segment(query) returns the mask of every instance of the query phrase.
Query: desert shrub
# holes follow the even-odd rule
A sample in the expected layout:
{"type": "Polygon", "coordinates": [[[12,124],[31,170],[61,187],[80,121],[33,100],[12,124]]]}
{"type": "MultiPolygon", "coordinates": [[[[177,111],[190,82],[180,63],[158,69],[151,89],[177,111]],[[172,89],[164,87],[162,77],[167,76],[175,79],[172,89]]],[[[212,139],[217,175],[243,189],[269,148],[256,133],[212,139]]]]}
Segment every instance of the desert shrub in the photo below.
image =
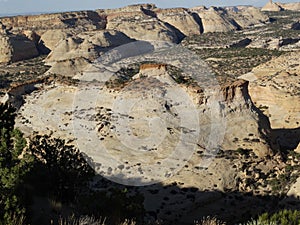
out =
{"type": "Polygon", "coordinates": [[[28,151],[34,158],[34,168],[29,181],[36,187],[36,189],[41,191],[41,193],[48,194],[49,196],[53,196],[63,202],[69,202],[77,194],[81,192],[81,187],[85,186],[89,180],[94,176],[94,171],[85,160],[83,156],[78,149],[77,149],[72,145],[68,145],[64,140],[47,136],[36,135],[30,142],[28,149],[28,151]]]}
{"type": "Polygon", "coordinates": [[[214,217],[208,217],[210,216],[203,218],[202,220],[198,221],[195,222],[195,225],[225,225],[227,224],[223,222],[214,217]]]}
{"type": "Polygon", "coordinates": [[[300,223],[300,211],[294,210],[289,210],[285,209],[283,210],[273,214],[265,213],[259,216],[257,220],[253,220],[247,223],[246,225],[299,225],[300,223]]]}

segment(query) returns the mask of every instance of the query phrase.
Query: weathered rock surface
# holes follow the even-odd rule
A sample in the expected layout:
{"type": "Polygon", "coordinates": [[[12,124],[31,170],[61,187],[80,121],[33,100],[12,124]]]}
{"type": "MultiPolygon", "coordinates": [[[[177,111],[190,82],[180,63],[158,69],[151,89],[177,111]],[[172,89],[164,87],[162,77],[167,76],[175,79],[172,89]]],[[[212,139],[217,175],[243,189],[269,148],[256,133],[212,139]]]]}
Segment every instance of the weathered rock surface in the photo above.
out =
{"type": "Polygon", "coordinates": [[[190,12],[186,9],[182,8],[178,8],[174,9],[159,9],[154,11],[159,19],[171,25],[187,36],[201,34],[202,28],[203,30],[202,25],[200,21],[200,18],[197,17],[197,15],[190,12]]]}
{"type": "Polygon", "coordinates": [[[254,7],[240,6],[236,6],[238,7],[233,7],[225,8],[229,19],[237,26],[241,29],[246,28],[252,26],[265,24],[265,23],[269,22],[269,18],[266,14],[261,13],[259,9],[254,7]]]}
{"type": "Polygon", "coordinates": [[[279,3],[281,7],[285,10],[296,11],[300,11],[300,3],[298,2],[294,2],[296,3],[279,3]]]}
{"type": "Polygon", "coordinates": [[[298,178],[296,182],[296,183],[293,184],[290,189],[288,193],[286,194],[289,196],[295,197],[296,198],[300,198],[300,178],[298,178]]]}
{"type": "Polygon", "coordinates": [[[280,4],[272,2],[272,0],[270,0],[264,7],[263,6],[261,10],[264,11],[272,11],[276,12],[284,10],[281,6],[280,4]]]}
{"type": "Polygon", "coordinates": [[[96,59],[99,55],[96,49],[96,46],[87,39],[84,40],[77,38],[70,37],[68,38],[60,41],[50,54],[49,54],[45,60],[46,63],[50,65],[58,61],[74,59],[74,58],[78,58],[82,57],[87,59],[88,60],[92,60],[96,59]]]}
{"type": "Polygon", "coordinates": [[[72,12],[60,13],[48,14],[36,15],[24,16],[20,16],[1,18],[0,21],[5,25],[15,30],[20,30],[24,29],[29,30],[37,30],[41,32],[46,30],[53,29],[77,28],[94,29],[104,29],[106,24],[105,17],[98,16],[100,15],[94,11],[81,11],[77,12],[72,12]]]}
{"type": "Polygon", "coordinates": [[[210,32],[226,32],[231,31],[236,29],[236,27],[224,16],[216,9],[216,8],[212,7],[207,10],[206,9],[196,8],[192,9],[192,11],[196,12],[199,16],[201,20],[203,29],[205,33],[210,32]]]}
{"type": "Polygon", "coordinates": [[[105,29],[107,30],[101,30],[92,32],[80,33],[78,36],[79,38],[90,41],[93,44],[99,47],[100,48],[108,48],[115,47],[126,44],[133,41],[133,40],[120,31],[115,30],[111,30],[105,29]]]}
{"type": "Polygon", "coordinates": [[[179,41],[177,36],[175,30],[167,26],[166,24],[155,17],[145,14],[141,9],[140,11],[130,12],[125,12],[121,14],[117,14],[113,13],[111,14],[107,14],[107,29],[114,29],[122,32],[131,38],[139,40],[155,40],[175,42],[179,41]]]}
{"type": "Polygon", "coordinates": [[[241,77],[250,80],[249,92],[253,101],[257,107],[263,109],[264,113],[269,116],[272,128],[295,128],[299,127],[300,119],[300,108],[299,104],[295,104],[295,102],[299,102],[300,96],[299,92],[300,88],[299,78],[300,74],[299,55],[299,51],[287,54],[286,54],[257,67],[249,74],[241,77]]]}
{"type": "Polygon", "coordinates": [[[56,46],[61,40],[65,39],[69,36],[70,36],[69,32],[66,30],[57,29],[55,30],[48,30],[44,33],[41,36],[38,45],[39,51],[43,54],[49,54],[56,46]]]}
{"type": "Polygon", "coordinates": [[[300,4],[299,2],[291,3],[286,3],[274,2],[271,0],[260,10],[265,11],[274,11],[276,12],[284,10],[297,11],[299,11],[300,9],[300,4]]]}
{"type": "MultiPolygon", "coordinates": [[[[81,48],[84,46],[76,47],[81,52],[85,49],[89,49],[93,52],[87,56],[82,53],[76,56],[77,58],[84,57],[89,60],[94,58],[95,52],[104,51],[104,48],[113,47],[127,43],[133,40],[144,40],[167,41],[175,43],[179,42],[186,36],[195,35],[199,35],[204,32],[225,32],[248,27],[253,25],[266,23],[267,17],[252,7],[221,8],[211,7],[209,10],[204,7],[197,7],[190,9],[181,8],[171,9],[158,9],[154,4],[139,4],[117,9],[72,12],[24,16],[7,17],[0,19],[1,27],[1,32],[4,36],[9,33],[16,35],[23,34],[35,44],[40,54],[48,54],[51,52],[52,56],[48,56],[48,62],[54,59],[57,54],[50,51],[55,51],[62,54],[65,53],[64,57],[59,56],[56,60],[61,60],[72,59],[77,52],[73,49],[72,52],[66,49],[62,51],[62,41],[66,40],[70,37],[77,39],[82,39],[82,42],[87,39],[98,48],[97,50],[92,46],[81,48]]],[[[27,56],[33,57],[37,54],[31,54],[27,44],[24,49],[20,49],[20,51],[27,52],[27,56]]],[[[17,61],[25,57],[16,57],[17,61]]]]}
{"type": "Polygon", "coordinates": [[[62,76],[72,77],[77,74],[79,74],[83,71],[84,71],[86,67],[90,64],[90,61],[88,60],[84,57],[73,57],[75,58],[70,58],[63,60],[55,61],[52,66],[46,73],[49,74],[64,75],[62,76]]]}
{"type": "Polygon", "coordinates": [[[297,147],[294,151],[299,154],[300,154],[300,142],[297,147]]]}
{"type": "Polygon", "coordinates": [[[28,59],[35,57],[39,54],[33,41],[32,41],[25,36],[23,35],[4,34],[0,35],[0,63],[8,63],[28,59]]]}

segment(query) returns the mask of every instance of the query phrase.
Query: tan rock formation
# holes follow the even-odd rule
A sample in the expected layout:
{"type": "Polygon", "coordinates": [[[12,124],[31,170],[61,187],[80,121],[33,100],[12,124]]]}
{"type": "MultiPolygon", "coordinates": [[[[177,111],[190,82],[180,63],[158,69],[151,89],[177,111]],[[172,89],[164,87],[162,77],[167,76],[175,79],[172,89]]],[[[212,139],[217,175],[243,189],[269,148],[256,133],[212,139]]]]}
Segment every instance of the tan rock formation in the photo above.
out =
{"type": "Polygon", "coordinates": [[[39,35],[34,31],[30,30],[24,30],[23,33],[27,38],[34,42],[36,46],[37,46],[40,39],[39,35]]]}
{"type": "Polygon", "coordinates": [[[256,155],[260,156],[264,156],[272,154],[272,149],[278,148],[270,142],[269,143],[267,138],[271,136],[271,129],[270,124],[268,118],[255,109],[251,99],[248,92],[248,88],[249,82],[241,80],[242,81],[236,81],[232,83],[226,84],[222,87],[221,91],[224,97],[224,107],[223,112],[226,117],[226,126],[225,135],[222,146],[223,149],[252,149],[256,155]],[[241,124],[243,125],[241,130],[241,124]]]}
{"type": "Polygon", "coordinates": [[[277,11],[282,11],[283,9],[280,4],[275,3],[271,0],[263,7],[262,8],[261,10],[264,11],[275,11],[279,12],[277,11]]]}
{"type": "Polygon", "coordinates": [[[296,182],[296,183],[293,184],[290,189],[288,193],[286,194],[289,196],[297,198],[300,198],[300,178],[298,178],[296,182]]]}
{"type": "Polygon", "coordinates": [[[219,13],[217,9],[213,7],[212,7],[208,9],[208,10],[200,8],[201,9],[195,8],[193,8],[192,11],[197,13],[199,16],[201,20],[204,32],[206,33],[211,32],[226,32],[231,31],[236,29],[236,27],[225,17],[220,13],[219,13]]]}
{"type": "Polygon", "coordinates": [[[166,71],[167,69],[166,70],[167,65],[165,64],[142,64],[140,67],[140,72],[147,72],[147,70],[162,70],[166,71]]]}
{"type": "Polygon", "coordinates": [[[70,36],[69,32],[66,30],[57,29],[55,30],[48,30],[44,33],[42,35],[40,38],[39,45],[39,49],[42,53],[47,54],[52,50],[53,50],[58,43],[62,40],[68,38],[66,37],[70,36]]]}
{"type": "Polygon", "coordinates": [[[93,11],[81,11],[77,12],[70,12],[62,13],[46,14],[38,15],[22,16],[8,17],[0,19],[1,22],[8,27],[12,27],[15,30],[40,30],[59,29],[63,29],[73,27],[84,27],[87,29],[104,29],[106,24],[105,17],[102,17],[97,13],[93,11]]]}
{"type": "Polygon", "coordinates": [[[0,35],[0,63],[9,63],[32,58],[37,56],[38,52],[35,45],[33,41],[29,40],[26,36],[21,35],[17,35],[9,34],[7,35],[0,35]]]}
{"type": "Polygon", "coordinates": [[[138,11],[117,13],[107,13],[107,29],[112,29],[120,31],[127,35],[128,37],[139,40],[157,40],[175,42],[179,41],[177,36],[174,30],[169,27],[163,22],[158,19],[151,14],[147,13],[142,8],[138,11]]]}
{"type": "Polygon", "coordinates": [[[117,13],[135,12],[139,11],[143,9],[149,10],[153,10],[157,8],[155,4],[134,4],[132,5],[131,5],[120,8],[113,9],[97,10],[97,12],[101,14],[102,13],[108,14],[117,13]]]}
{"type": "Polygon", "coordinates": [[[76,58],[66,59],[64,60],[56,61],[52,66],[46,73],[49,74],[64,75],[62,76],[72,77],[77,74],[79,74],[83,71],[85,70],[85,69],[90,63],[86,58],[82,57],[78,57],[76,58]]]}
{"type": "Polygon", "coordinates": [[[123,33],[119,31],[113,30],[109,30],[105,29],[107,30],[101,30],[93,32],[82,33],[78,35],[79,38],[86,39],[90,41],[91,43],[95,45],[104,48],[111,47],[115,47],[125,44],[134,41],[123,33]]]}
{"type": "Polygon", "coordinates": [[[248,79],[246,75],[241,78],[250,80],[249,92],[253,101],[257,107],[262,109],[265,114],[269,116],[272,128],[295,128],[299,127],[300,119],[300,105],[294,103],[299,102],[300,96],[299,90],[300,90],[299,78],[300,74],[299,59],[299,51],[287,54],[285,54],[253,69],[252,73],[248,74],[248,79]]]}
{"type": "Polygon", "coordinates": [[[300,4],[299,2],[291,3],[286,3],[274,2],[271,0],[260,10],[265,11],[272,11],[276,12],[284,10],[296,11],[300,11],[300,4]]]}
{"type": "Polygon", "coordinates": [[[195,20],[195,16],[186,9],[182,8],[176,8],[174,9],[162,9],[156,10],[154,11],[159,19],[171,25],[187,36],[200,34],[202,29],[201,24],[200,24],[195,20]]]}
{"type": "Polygon", "coordinates": [[[285,10],[296,11],[300,11],[300,2],[297,2],[293,3],[277,3],[285,10]]]}
{"type": "Polygon", "coordinates": [[[99,55],[97,51],[96,50],[96,46],[91,43],[88,39],[83,40],[70,37],[61,41],[60,41],[50,54],[49,54],[45,60],[46,63],[51,64],[54,62],[71,59],[83,57],[89,60],[93,60],[97,58],[99,55]]]}
{"type": "Polygon", "coordinates": [[[234,8],[236,9],[234,10],[229,10],[228,8],[224,8],[227,9],[225,13],[229,16],[227,17],[231,19],[241,28],[246,28],[250,26],[257,25],[266,24],[264,23],[269,22],[269,17],[261,12],[260,11],[258,8],[246,6],[238,6],[234,8]]]}

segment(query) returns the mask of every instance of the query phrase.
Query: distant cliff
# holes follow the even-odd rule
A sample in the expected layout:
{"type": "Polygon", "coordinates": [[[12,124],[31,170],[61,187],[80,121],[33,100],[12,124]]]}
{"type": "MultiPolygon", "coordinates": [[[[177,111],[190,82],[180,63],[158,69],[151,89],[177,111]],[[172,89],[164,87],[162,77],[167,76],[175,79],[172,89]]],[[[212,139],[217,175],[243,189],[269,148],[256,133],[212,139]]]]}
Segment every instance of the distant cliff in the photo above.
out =
{"type": "Polygon", "coordinates": [[[186,36],[210,32],[224,32],[246,28],[253,25],[265,23],[269,21],[268,17],[260,12],[258,8],[250,7],[221,8],[213,7],[208,9],[204,7],[197,7],[189,9],[185,8],[161,9],[157,8],[154,4],[139,4],[117,9],[110,9],[104,10],[71,12],[48,14],[23,16],[19,16],[0,18],[2,44],[0,48],[2,55],[0,59],[0,63],[8,63],[34,57],[39,54],[48,54],[56,48],[60,41],[67,41],[70,36],[78,44],[72,45],[67,45],[60,55],[71,52],[76,52],[76,58],[83,57],[88,60],[92,60],[105,48],[126,43],[130,40],[148,40],[169,41],[174,43],[178,43],[186,36]],[[82,55],[82,51],[90,51],[94,54],[88,54],[82,55]],[[100,38],[98,32],[103,32],[100,38]]]}

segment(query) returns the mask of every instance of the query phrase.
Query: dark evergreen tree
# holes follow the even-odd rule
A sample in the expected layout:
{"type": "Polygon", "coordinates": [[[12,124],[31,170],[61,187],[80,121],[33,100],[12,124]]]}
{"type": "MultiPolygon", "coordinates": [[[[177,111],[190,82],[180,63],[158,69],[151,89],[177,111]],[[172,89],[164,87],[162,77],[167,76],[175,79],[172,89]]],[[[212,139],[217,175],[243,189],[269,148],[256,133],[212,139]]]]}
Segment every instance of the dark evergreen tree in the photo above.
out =
{"type": "Polygon", "coordinates": [[[13,219],[14,220],[19,217],[22,217],[25,211],[21,204],[19,190],[23,182],[24,177],[30,169],[31,161],[31,157],[23,153],[26,146],[26,141],[23,137],[22,133],[18,130],[14,129],[15,117],[16,116],[15,111],[9,104],[0,104],[0,219],[0,223],[7,224],[11,224],[13,219]]]}

